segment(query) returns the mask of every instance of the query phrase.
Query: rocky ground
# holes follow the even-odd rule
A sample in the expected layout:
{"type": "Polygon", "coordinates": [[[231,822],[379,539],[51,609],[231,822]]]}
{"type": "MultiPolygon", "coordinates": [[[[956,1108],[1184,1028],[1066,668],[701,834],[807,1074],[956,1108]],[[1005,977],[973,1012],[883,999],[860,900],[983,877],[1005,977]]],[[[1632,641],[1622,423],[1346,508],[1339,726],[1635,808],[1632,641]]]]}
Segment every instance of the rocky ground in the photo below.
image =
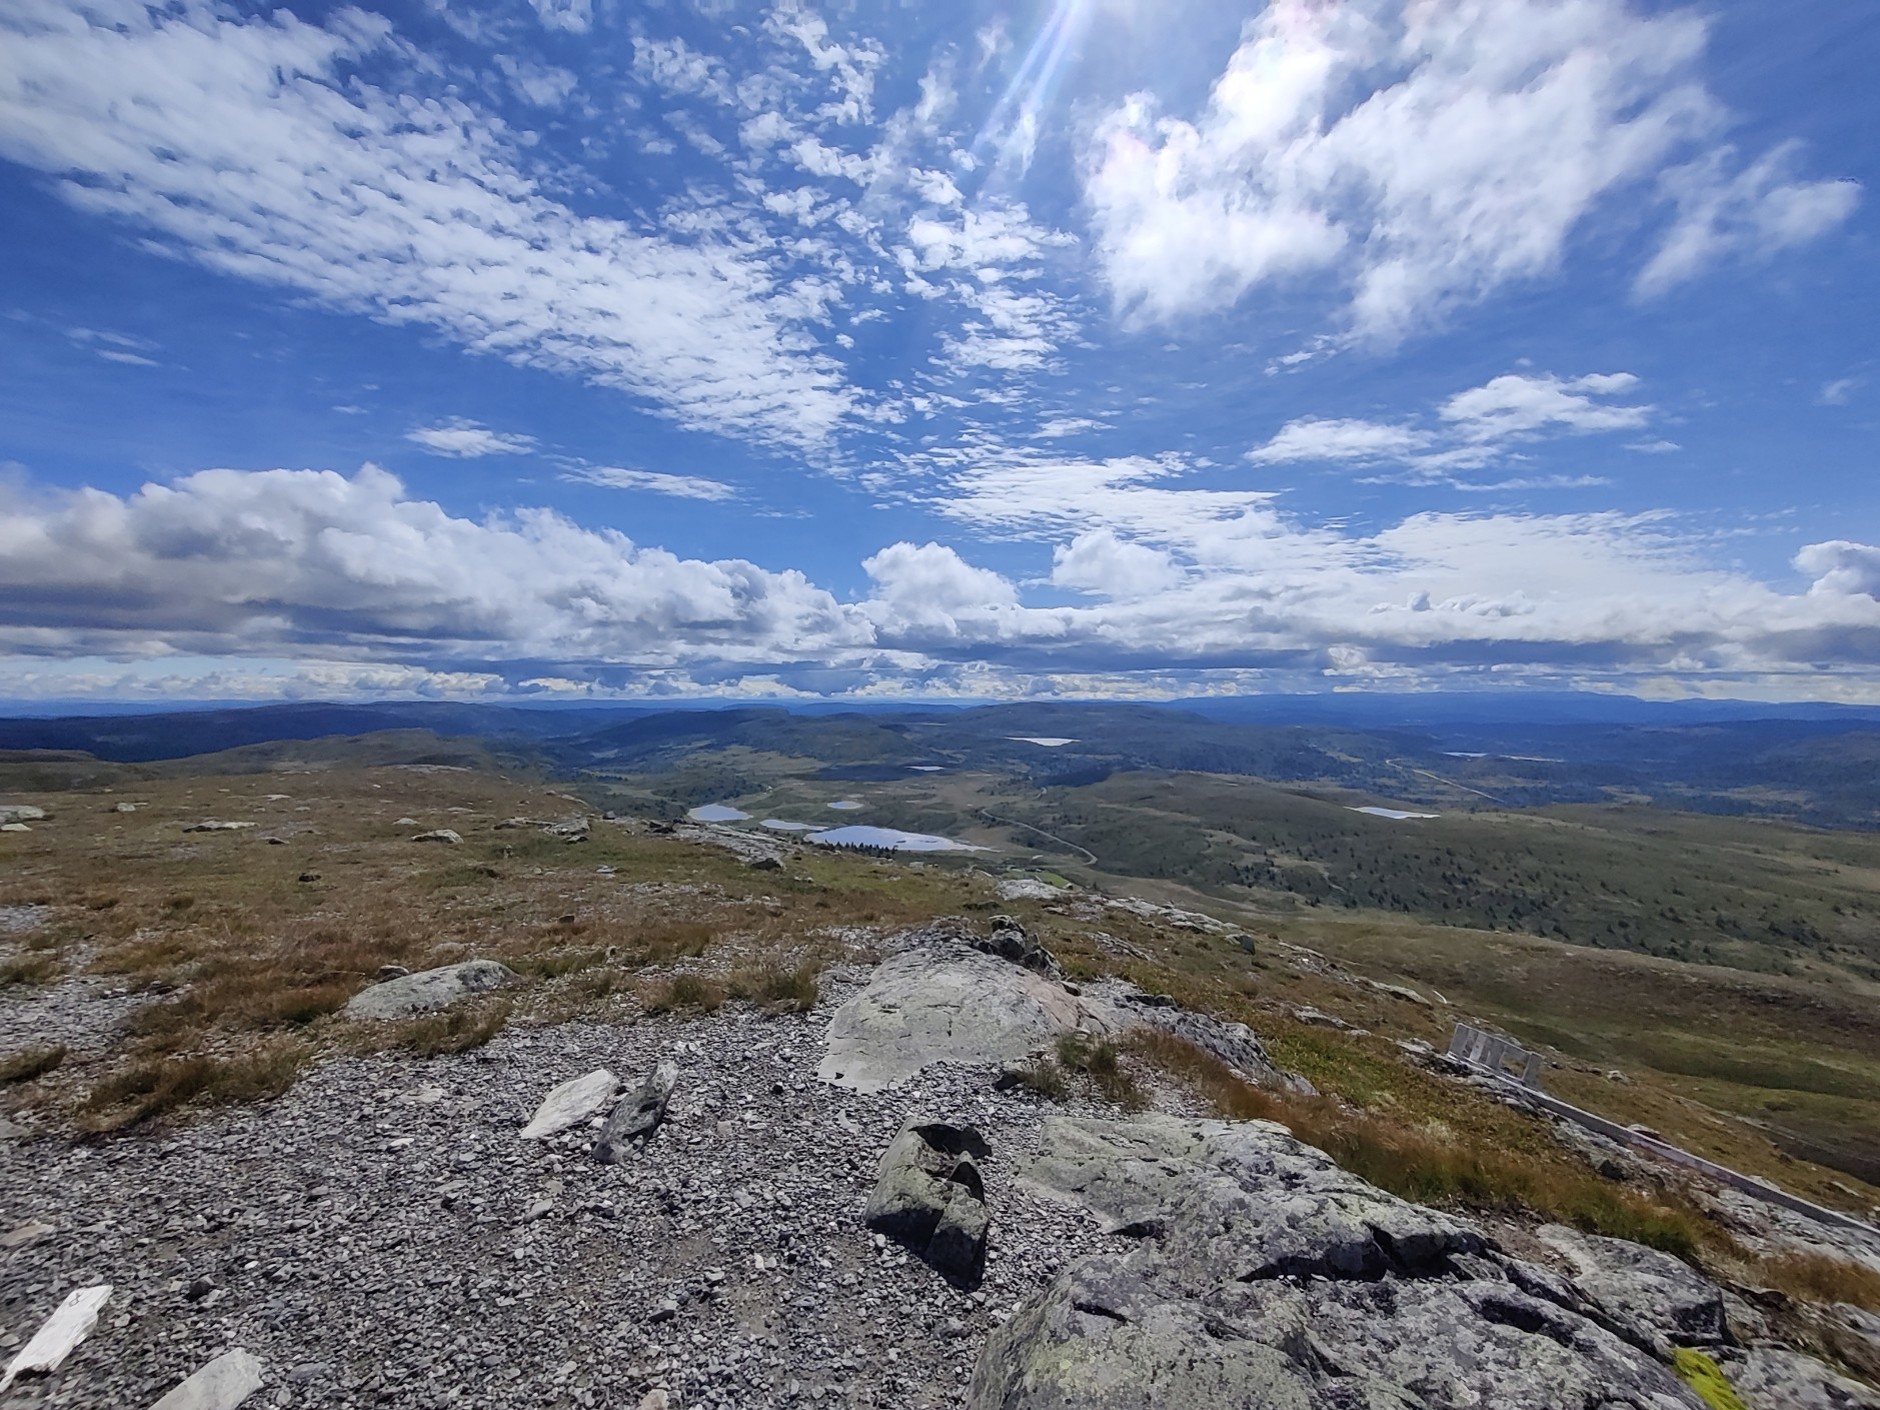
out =
{"type": "MultiPolygon", "coordinates": [[[[160,1135],[85,1144],[26,1128],[0,1139],[0,1353],[9,1358],[73,1288],[112,1285],[99,1325],[57,1372],[0,1395],[0,1406],[144,1407],[210,1360],[239,1347],[264,1368],[250,1405],[360,1407],[955,1406],[1031,1410],[1079,1407],[1506,1407],[1667,1410],[1703,1404],[1670,1367],[1679,1346],[1700,1348],[1760,1391],[1751,1408],[1880,1406],[1880,1397],[1780,1348],[1746,1351],[1717,1289],[1663,1254],[1557,1231],[1540,1261],[1514,1259],[1472,1224],[1383,1195],[1268,1124],[1203,1122],[1172,1093],[1155,1092],[1158,1113],[1128,1117],[1085,1091],[1055,1105],[1000,1077],[1065,1024],[1185,1023],[1116,991],[1082,993],[1009,935],[985,954],[954,928],[903,936],[880,967],[830,970],[813,1012],[771,1017],[737,1005],[710,1016],[510,1028],[475,1052],[423,1060],[392,1054],[327,1061],[274,1103],[210,1116],[160,1135]],[[864,1222],[879,1159],[910,1117],[972,1128],[990,1228],[982,1274],[949,1279],[864,1222]],[[522,1132],[551,1088],[604,1067],[631,1087],[665,1061],[678,1069],[664,1124],[616,1165],[591,1153],[604,1113],[540,1140],[522,1132]]],[[[1187,1025],[1185,1034],[1255,1069],[1263,1055],[1247,1030],[1187,1025]]],[[[41,1020],[93,1010],[61,987],[38,999],[41,1020]]],[[[34,1018],[13,1011],[6,1032],[27,1032],[34,1018]]]]}

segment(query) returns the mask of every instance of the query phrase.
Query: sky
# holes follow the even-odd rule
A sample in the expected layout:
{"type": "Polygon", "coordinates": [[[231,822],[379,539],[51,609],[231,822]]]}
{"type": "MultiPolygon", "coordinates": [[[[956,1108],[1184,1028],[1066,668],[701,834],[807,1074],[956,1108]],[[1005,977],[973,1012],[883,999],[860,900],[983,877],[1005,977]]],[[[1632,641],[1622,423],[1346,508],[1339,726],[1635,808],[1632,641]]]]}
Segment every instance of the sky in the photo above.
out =
{"type": "Polygon", "coordinates": [[[7,0],[0,21],[0,699],[1169,698],[1277,692],[1535,689],[1880,703],[1880,200],[1880,22],[1844,0],[1689,5],[1620,0],[960,0],[952,5],[794,0],[424,0],[380,7],[7,0]]]}

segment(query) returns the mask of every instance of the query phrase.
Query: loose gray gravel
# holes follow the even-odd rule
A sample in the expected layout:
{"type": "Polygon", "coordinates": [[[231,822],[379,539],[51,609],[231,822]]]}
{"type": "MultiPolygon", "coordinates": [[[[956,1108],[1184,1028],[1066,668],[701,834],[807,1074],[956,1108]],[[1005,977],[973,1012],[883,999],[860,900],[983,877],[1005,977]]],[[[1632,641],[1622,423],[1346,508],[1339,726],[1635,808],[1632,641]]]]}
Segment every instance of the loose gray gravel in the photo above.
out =
{"type": "Polygon", "coordinates": [[[1120,1245],[1087,1215],[1016,1186],[1012,1166],[1034,1143],[1046,1107],[1026,1094],[993,1092],[994,1068],[931,1068],[903,1088],[869,1096],[825,1085],[813,1075],[831,1011],[855,986],[835,980],[812,1015],[772,1018],[734,1009],[706,1018],[512,1028],[479,1052],[427,1060],[387,1054],[328,1062],[275,1103],[211,1116],[167,1134],[82,1145],[54,1135],[0,1143],[0,1233],[37,1218],[57,1230],[0,1256],[0,1345],[9,1357],[72,1288],[103,1281],[116,1288],[97,1329],[54,1377],[14,1388],[0,1406],[146,1406],[196,1367],[237,1346],[264,1360],[268,1384],[250,1405],[345,1407],[633,1407],[661,1387],[673,1406],[949,1406],[957,1403],[986,1334],[1070,1258],[1120,1245]],[[993,1222],[985,1283],[965,1293],[863,1227],[862,1212],[879,1155],[909,1113],[975,1124],[993,1145],[985,1170],[993,1222]],[[642,1153],[617,1167],[594,1163],[586,1126],[538,1144],[519,1133],[551,1086],[604,1065],[631,1084],[665,1057],[682,1072],[666,1124],[642,1153]]]}

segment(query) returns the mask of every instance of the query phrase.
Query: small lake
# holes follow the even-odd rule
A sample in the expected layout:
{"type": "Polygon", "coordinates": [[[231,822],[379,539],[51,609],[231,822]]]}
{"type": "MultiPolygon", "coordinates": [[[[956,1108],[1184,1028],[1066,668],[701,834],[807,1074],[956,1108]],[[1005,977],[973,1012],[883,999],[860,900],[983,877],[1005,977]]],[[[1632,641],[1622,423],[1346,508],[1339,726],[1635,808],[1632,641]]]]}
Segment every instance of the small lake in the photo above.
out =
{"type": "Polygon", "coordinates": [[[1367,815],[1395,820],[1436,819],[1440,814],[1406,811],[1373,806],[1359,806],[1350,809],[1367,815]]]}
{"type": "Polygon", "coordinates": [[[818,825],[772,818],[762,820],[761,826],[770,830],[795,832],[816,830],[818,825]]]}
{"type": "Polygon", "coordinates": [[[751,814],[726,805],[713,804],[696,807],[688,811],[687,816],[691,820],[701,822],[732,822],[748,820],[751,814]]]}
{"type": "Polygon", "coordinates": [[[983,849],[942,836],[907,832],[896,829],[864,825],[852,825],[813,833],[807,840],[816,844],[834,846],[871,846],[911,852],[969,851],[983,849]]]}
{"type": "Polygon", "coordinates": [[[1077,742],[1075,738],[1057,737],[1007,737],[1013,742],[1023,742],[1046,748],[1059,748],[1077,742]]]}
{"type": "Polygon", "coordinates": [[[865,805],[859,801],[849,800],[842,800],[829,803],[827,807],[832,810],[843,811],[853,811],[862,809],[865,805]]]}

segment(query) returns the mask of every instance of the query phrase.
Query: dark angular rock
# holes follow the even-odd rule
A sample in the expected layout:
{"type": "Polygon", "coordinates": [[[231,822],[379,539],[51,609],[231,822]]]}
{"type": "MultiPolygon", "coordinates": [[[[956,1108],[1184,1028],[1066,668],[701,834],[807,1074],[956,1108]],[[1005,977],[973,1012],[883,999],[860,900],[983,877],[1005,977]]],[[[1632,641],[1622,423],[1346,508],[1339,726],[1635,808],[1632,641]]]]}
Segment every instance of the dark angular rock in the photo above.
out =
{"type": "Polygon", "coordinates": [[[662,1120],[678,1077],[677,1066],[669,1061],[662,1061],[645,1081],[622,1096],[605,1123],[595,1149],[595,1158],[603,1164],[618,1164],[634,1145],[649,1138],[662,1120]]]}
{"type": "Polygon", "coordinates": [[[983,1271],[989,1217],[985,1203],[983,1178],[974,1157],[988,1157],[991,1148],[973,1128],[910,1118],[884,1153],[865,1212],[867,1227],[897,1240],[952,1281],[964,1285],[976,1284],[983,1271]]]}

